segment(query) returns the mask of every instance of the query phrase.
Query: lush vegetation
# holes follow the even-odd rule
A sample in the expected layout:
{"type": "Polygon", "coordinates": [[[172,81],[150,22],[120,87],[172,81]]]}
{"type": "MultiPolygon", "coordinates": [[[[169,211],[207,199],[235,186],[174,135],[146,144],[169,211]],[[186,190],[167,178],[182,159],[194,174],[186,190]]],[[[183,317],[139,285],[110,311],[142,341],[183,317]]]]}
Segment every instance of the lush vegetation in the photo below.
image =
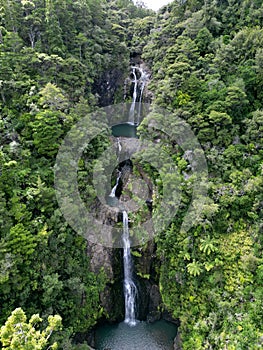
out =
{"type": "MultiPolygon", "coordinates": [[[[70,339],[75,333],[87,331],[104,313],[99,301],[99,293],[104,289],[106,277],[103,271],[96,275],[89,270],[89,258],[86,253],[86,241],[74,232],[65,221],[56,201],[54,186],[54,174],[53,169],[58,149],[66,133],[77,120],[93,110],[95,106],[113,103],[119,96],[129,65],[128,39],[130,26],[149,12],[133,5],[132,1],[103,1],[95,0],[77,1],[57,0],[53,1],[35,0],[30,1],[0,0],[1,21],[0,26],[0,173],[1,178],[0,187],[0,303],[1,307],[0,324],[4,324],[11,312],[20,306],[29,315],[39,313],[47,325],[47,315],[56,314],[62,316],[63,330],[56,333],[57,341],[61,349],[74,349],[70,339]],[[106,83],[110,79],[110,91],[106,83]]],[[[5,329],[10,329],[11,325],[6,325],[2,335],[2,342],[9,350],[14,348],[5,329]]],[[[79,188],[84,188],[85,174],[82,170],[83,179],[79,188]]],[[[24,349],[36,349],[31,346],[24,349]]]]}
{"type": "MultiPolygon", "coordinates": [[[[263,9],[261,0],[199,0],[176,1],[164,8],[156,15],[128,0],[54,0],[10,1],[0,0],[0,236],[0,322],[2,326],[0,339],[5,349],[30,349],[45,349],[48,341],[54,349],[84,349],[88,347],[73,345],[72,340],[77,333],[89,330],[105,312],[100,304],[100,294],[108,280],[103,270],[98,275],[90,271],[85,240],[74,232],[65,221],[56,201],[53,169],[59,146],[67,132],[74,123],[97,107],[122,101],[124,80],[129,73],[130,56],[141,55],[152,71],[150,88],[154,93],[154,104],[170,111],[170,117],[164,120],[162,115],[156,115],[157,120],[176,130],[176,115],[185,120],[196,134],[206,156],[209,173],[207,202],[198,221],[186,232],[180,229],[191,200],[194,178],[183,150],[157,130],[146,130],[147,120],[139,127],[141,134],[159,142],[159,146],[168,152],[179,172],[182,197],[179,211],[170,226],[156,237],[160,286],[164,305],[181,323],[180,330],[184,349],[258,349],[262,347],[263,273],[262,251],[263,173],[262,155],[263,113],[262,107],[263,93],[263,9]],[[31,333],[30,343],[23,347],[24,336],[31,333]],[[35,323],[41,323],[43,317],[43,327],[36,330],[35,323]],[[21,331],[20,336],[15,331],[19,322],[21,331]],[[25,314],[33,315],[27,323],[25,314]],[[62,317],[63,330],[57,315],[62,317]]],[[[86,184],[90,174],[84,161],[80,166],[79,185],[84,199],[93,192],[86,184]]],[[[160,178],[156,171],[142,162],[141,165],[161,194],[163,181],[172,181],[168,177],[160,178]]],[[[96,160],[105,139],[94,141],[92,158],[96,160]]],[[[162,197],[153,197],[153,213],[162,197]]]]}
{"type": "MultiPolygon", "coordinates": [[[[263,31],[262,26],[263,12],[262,1],[187,1],[182,4],[175,2],[159,13],[149,40],[143,52],[144,59],[152,65],[153,77],[150,88],[155,92],[155,103],[171,111],[171,115],[182,117],[194,130],[206,154],[209,173],[208,188],[209,196],[201,216],[196,224],[187,232],[180,231],[183,215],[190,202],[194,180],[189,169],[187,160],[179,148],[167,143],[165,136],[159,135],[164,147],[168,147],[182,175],[181,181],[182,193],[181,210],[168,230],[157,238],[159,256],[161,260],[160,283],[164,303],[181,322],[181,332],[184,349],[256,349],[262,347],[262,265],[262,195],[263,191],[262,144],[263,137],[262,84],[263,31]]],[[[168,122],[172,131],[176,129],[175,120],[171,117],[168,122]]],[[[152,136],[156,138],[156,130],[152,136]]]]}
{"type": "MultiPolygon", "coordinates": [[[[43,321],[37,313],[30,318],[29,323],[25,322],[28,321],[24,312],[21,308],[16,308],[12,313],[5,324],[1,329],[1,341],[5,349],[22,350],[26,349],[39,350],[45,349],[47,347],[48,341],[52,334],[54,330],[58,330],[61,326],[61,317],[57,315],[58,316],[48,316],[48,325],[45,330],[41,331],[36,330],[36,325],[43,321]]],[[[54,350],[58,348],[56,341],[48,348],[54,350]]]]}

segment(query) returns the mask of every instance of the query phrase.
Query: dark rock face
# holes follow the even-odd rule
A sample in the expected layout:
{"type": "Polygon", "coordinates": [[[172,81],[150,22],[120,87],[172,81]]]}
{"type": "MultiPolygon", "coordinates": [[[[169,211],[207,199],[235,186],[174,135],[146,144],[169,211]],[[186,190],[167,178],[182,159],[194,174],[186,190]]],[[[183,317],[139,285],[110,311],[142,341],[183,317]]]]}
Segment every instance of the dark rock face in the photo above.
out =
{"type": "Polygon", "coordinates": [[[178,328],[180,325],[180,320],[178,319],[174,319],[171,315],[166,309],[164,312],[163,310],[162,317],[162,318],[168,322],[174,323],[178,328]]]}
{"type": "Polygon", "coordinates": [[[138,318],[141,320],[146,320],[149,314],[156,317],[159,313],[158,309],[162,301],[158,285],[158,278],[155,271],[156,256],[155,255],[156,247],[153,241],[149,241],[144,247],[140,247],[133,250],[138,253],[133,257],[134,263],[134,268],[136,276],[136,281],[138,289],[139,294],[138,307],[138,318]]]}
{"type": "MultiPolygon", "coordinates": [[[[162,315],[160,308],[162,301],[161,295],[159,289],[159,277],[156,272],[156,268],[159,263],[156,254],[156,246],[153,240],[149,240],[144,246],[132,249],[133,254],[134,276],[138,290],[137,311],[137,318],[140,320],[146,320],[153,322],[160,319],[162,315]]],[[[89,242],[87,252],[90,257],[91,270],[95,273],[99,273],[103,267],[108,281],[105,289],[100,295],[100,300],[107,316],[107,321],[112,322],[123,320],[124,316],[123,274],[123,254],[122,249],[114,249],[94,244],[89,242]]],[[[134,193],[128,189],[130,183],[136,182],[136,178],[133,182],[133,170],[134,164],[130,161],[125,161],[121,165],[121,174],[120,185],[116,192],[120,191],[120,202],[131,202],[134,193]]],[[[103,210],[98,202],[98,206],[100,214],[100,218],[105,224],[113,226],[122,221],[122,215],[121,211],[103,210]]],[[[139,166],[135,165],[141,177],[146,185],[147,197],[151,201],[152,193],[152,184],[150,180],[139,166]]],[[[132,139],[129,140],[122,138],[121,142],[123,147],[125,142],[131,142],[132,139]]],[[[151,215],[149,211],[143,214],[149,219],[151,215]]],[[[134,211],[132,207],[130,212],[134,211]]]]}
{"type": "Polygon", "coordinates": [[[180,322],[176,319],[174,319],[168,311],[163,309],[162,297],[160,292],[159,285],[159,277],[156,272],[156,268],[160,263],[156,255],[156,246],[154,241],[150,241],[143,247],[137,248],[137,253],[134,257],[135,272],[137,275],[136,280],[139,293],[138,312],[138,318],[141,320],[146,320],[151,323],[161,319],[171,322],[179,326],[180,322]]]}
{"type": "Polygon", "coordinates": [[[179,331],[178,332],[176,338],[174,340],[174,350],[182,350],[182,344],[181,337],[179,331]]]}
{"type": "Polygon", "coordinates": [[[124,72],[119,69],[113,69],[111,70],[103,73],[103,74],[95,83],[93,89],[93,93],[97,96],[99,101],[99,105],[102,107],[108,106],[113,104],[115,101],[116,94],[119,88],[124,86],[124,82],[125,78],[124,76],[124,72]]]}
{"type": "MultiPolygon", "coordinates": [[[[179,320],[174,319],[169,312],[163,310],[162,298],[159,288],[159,277],[157,273],[159,262],[156,253],[156,246],[154,241],[149,241],[145,246],[132,249],[133,253],[134,272],[136,283],[138,290],[138,310],[137,318],[140,320],[146,320],[151,323],[161,319],[174,323],[179,327],[180,323],[179,320]]],[[[105,289],[100,294],[100,302],[105,311],[105,317],[100,321],[113,323],[123,321],[124,317],[123,275],[123,253],[122,249],[110,248],[88,242],[87,250],[90,260],[91,270],[95,273],[99,273],[102,267],[104,269],[107,279],[107,283],[105,289]]],[[[180,335],[179,332],[174,342],[174,350],[182,350],[180,335]]],[[[123,220],[120,213],[109,220],[118,222],[123,220]]],[[[89,344],[94,346],[90,340],[89,344]]]]}
{"type": "Polygon", "coordinates": [[[159,308],[162,302],[162,300],[160,292],[158,285],[152,285],[150,292],[149,299],[149,311],[147,317],[147,321],[151,323],[161,319],[162,315],[161,310],[160,312],[159,308]]]}
{"type": "MultiPolygon", "coordinates": [[[[105,289],[100,294],[100,302],[105,311],[108,322],[115,322],[123,320],[124,316],[123,278],[122,249],[113,249],[88,242],[87,253],[90,258],[91,271],[95,273],[99,273],[103,267],[107,278],[107,283],[105,289]]],[[[138,248],[140,257],[133,257],[136,283],[138,288],[138,319],[153,322],[160,319],[163,316],[159,309],[162,302],[162,300],[158,285],[158,279],[154,271],[155,246],[153,242],[149,242],[144,248],[138,248]]]]}
{"type": "MultiPolygon", "coordinates": [[[[112,322],[117,322],[123,320],[124,316],[123,272],[122,249],[115,249],[105,247],[87,242],[87,253],[90,257],[91,270],[95,273],[99,273],[103,267],[107,278],[107,284],[104,291],[100,295],[100,300],[107,316],[107,321],[112,322]]],[[[134,273],[139,295],[138,300],[138,319],[153,322],[164,317],[169,318],[168,313],[163,313],[161,309],[162,299],[159,288],[159,277],[156,272],[159,263],[156,254],[156,246],[153,240],[141,247],[132,249],[135,254],[133,258],[134,264],[134,273]]],[[[116,68],[103,73],[100,79],[95,82],[94,87],[94,92],[97,96],[101,106],[108,106],[113,104],[116,100],[116,96],[118,93],[122,94],[123,100],[132,98],[133,86],[132,77],[127,77],[126,71],[116,68]]],[[[150,218],[152,209],[152,200],[153,186],[151,180],[143,170],[138,163],[134,165],[131,161],[126,161],[119,165],[119,170],[122,173],[119,184],[116,190],[116,195],[122,202],[128,202],[132,199],[133,193],[129,189],[129,184],[132,184],[133,166],[136,166],[137,170],[140,174],[142,180],[145,184],[148,192],[145,201],[148,207],[148,213],[144,214],[150,218]]],[[[101,220],[108,225],[113,226],[122,221],[122,217],[121,212],[103,210],[98,202],[94,212],[99,212],[101,220]]],[[[135,66],[140,68],[147,73],[150,81],[151,72],[139,55],[134,55],[131,59],[131,66],[135,66]]],[[[143,93],[142,102],[150,103],[153,98],[153,94],[148,90],[147,83],[143,93]]],[[[120,142],[123,149],[132,149],[133,138],[126,139],[122,137],[120,142]],[[125,147],[125,142],[129,142],[129,147],[125,147]]]]}
{"type": "Polygon", "coordinates": [[[114,278],[113,266],[114,258],[112,249],[96,244],[89,242],[88,241],[87,249],[87,253],[90,258],[91,271],[97,274],[99,273],[101,268],[103,267],[109,279],[113,280],[114,278]]]}
{"type": "Polygon", "coordinates": [[[87,253],[90,258],[90,267],[92,272],[98,274],[103,267],[107,280],[106,288],[100,294],[100,300],[101,304],[104,309],[106,314],[109,321],[112,322],[120,321],[123,317],[124,302],[123,298],[122,277],[122,263],[121,265],[122,258],[120,249],[115,249],[109,248],[96,244],[88,242],[87,249],[87,253]]]}

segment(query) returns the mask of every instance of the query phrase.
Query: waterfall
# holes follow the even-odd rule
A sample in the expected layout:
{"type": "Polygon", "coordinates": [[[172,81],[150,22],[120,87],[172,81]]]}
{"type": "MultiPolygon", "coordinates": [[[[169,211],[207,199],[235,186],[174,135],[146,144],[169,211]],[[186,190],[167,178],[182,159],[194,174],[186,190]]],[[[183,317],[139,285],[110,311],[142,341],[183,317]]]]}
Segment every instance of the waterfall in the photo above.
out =
{"type": "Polygon", "coordinates": [[[129,113],[129,122],[133,124],[135,124],[135,110],[136,102],[139,102],[137,120],[136,124],[139,124],[140,122],[141,110],[143,94],[146,84],[148,80],[148,75],[142,68],[138,67],[132,67],[132,74],[134,78],[132,81],[134,83],[133,98],[133,99],[129,113]],[[140,77],[138,78],[136,74],[136,68],[140,73],[140,77]],[[139,101],[137,101],[138,93],[138,89],[139,87],[140,98],[139,96],[139,101]]]}
{"type": "Polygon", "coordinates": [[[116,193],[116,190],[119,184],[119,182],[121,178],[121,173],[120,171],[117,179],[116,184],[113,188],[109,196],[110,197],[114,198],[116,193]]]}
{"type": "Polygon", "coordinates": [[[117,138],[117,142],[118,152],[120,154],[122,150],[122,148],[121,143],[119,138],[117,138]]]}
{"type": "Polygon", "coordinates": [[[148,77],[146,73],[142,70],[141,71],[141,77],[140,79],[142,82],[140,94],[139,104],[138,119],[137,124],[141,123],[140,122],[141,110],[143,94],[146,84],[148,77]]]}
{"type": "Polygon", "coordinates": [[[136,73],[136,67],[133,67],[132,70],[132,72],[134,79],[132,82],[134,83],[133,98],[133,99],[130,110],[129,115],[129,121],[133,123],[134,124],[135,111],[135,107],[137,98],[137,93],[138,81],[136,73]]]}
{"type": "Polygon", "coordinates": [[[132,278],[132,263],[130,247],[130,241],[128,223],[128,215],[126,211],[123,211],[123,240],[124,250],[123,254],[124,274],[124,284],[125,306],[125,320],[124,322],[131,326],[136,326],[136,314],[135,305],[137,293],[137,289],[135,284],[132,278]]]}

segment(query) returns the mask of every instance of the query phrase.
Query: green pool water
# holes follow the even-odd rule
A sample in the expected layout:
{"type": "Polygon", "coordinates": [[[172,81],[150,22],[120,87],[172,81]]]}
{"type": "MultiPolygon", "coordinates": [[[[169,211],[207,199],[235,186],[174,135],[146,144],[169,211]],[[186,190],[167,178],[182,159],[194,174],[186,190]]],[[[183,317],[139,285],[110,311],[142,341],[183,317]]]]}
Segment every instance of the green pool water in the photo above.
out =
{"type": "Polygon", "coordinates": [[[137,133],[136,135],[137,127],[137,126],[133,124],[129,123],[124,123],[122,124],[118,124],[111,127],[112,132],[113,136],[118,137],[137,138],[137,133]]]}
{"type": "Polygon", "coordinates": [[[154,323],[140,322],[132,328],[123,322],[115,325],[104,325],[97,329],[95,338],[97,350],[172,350],[174,338],[176,337],[177,331],[177,327],[173,324],[162,320],[154,323]]]}

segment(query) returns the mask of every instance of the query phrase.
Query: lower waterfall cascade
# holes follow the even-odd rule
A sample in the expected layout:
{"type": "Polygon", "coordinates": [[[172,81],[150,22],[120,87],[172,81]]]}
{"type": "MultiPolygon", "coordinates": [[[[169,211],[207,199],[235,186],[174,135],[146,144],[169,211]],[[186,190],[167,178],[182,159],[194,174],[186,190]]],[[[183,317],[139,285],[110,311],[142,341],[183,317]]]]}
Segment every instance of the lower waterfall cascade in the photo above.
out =
{"type": "Polygon", "coordinates": [[[124,285],[125,307],[125,322],[130,326],[136,326],[136,308],[137,288],[135,283],[133,280],[132,262],[130,246],[129,230],[128,223],[128,215],[126,211],[123,211],[123,254],[124,276],[124,285]]]}
{"type": "MultiPolygon", "coordinates": [[[[133,268],[131,252],[131,246],[129,232],[129,221],[128,214],[125,210],[122,212],[123,222],[123,233],[122,237],[123,249],[123,262],[124,278],[123,287],[125,306],[125,318],[124,322],[130,326],[135,326],[137,322],[136,319],[136,300],[138,296],[138,293],[136,285],[133,279],[133,268]]],[[[116,190],[122,175],[122,171],[119,171],[116,183],[108,197],[115,198],[118,202],[118,198],[116,196],[116,190]]]]}

